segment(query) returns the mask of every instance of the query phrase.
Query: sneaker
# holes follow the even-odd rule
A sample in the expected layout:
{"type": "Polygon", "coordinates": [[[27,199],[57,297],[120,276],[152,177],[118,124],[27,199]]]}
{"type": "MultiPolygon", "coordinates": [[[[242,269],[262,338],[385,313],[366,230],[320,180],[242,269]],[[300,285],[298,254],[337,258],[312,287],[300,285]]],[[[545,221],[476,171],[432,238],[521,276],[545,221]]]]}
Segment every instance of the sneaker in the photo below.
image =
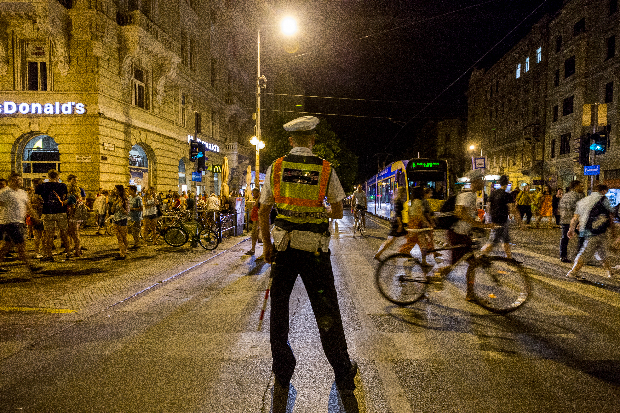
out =
{"type": "Polygon", "coordinates": [[[249,250],[243,255],[254,255],[255,253],[255,251],[253,250],[249,250]]]}
{"type": "Polygon", "coordinates": [[[561,258],[560,261],[564,263],[572,263],[572,261],[567,258],[561,258]]]}
{"type": "Polygon", "coordinates": [[[112,259],[115,260],[125,260],[126,258],[126,256],[122,256],[118,255],[119,256],[116,256],[112,259]]]}
{"type": "Polygon", "coordinates": [[[47,256],[49,257],[44,257],[39,260],[42,262],[54,262],[55,260],[53,256],[47,256]]]}
{"type": "Polygon", "coordinates": [[[568,278],[572,278],[576,279],[577,278],[577,274],[571,270],[566,274],[567,279],[568,278]]]}
{"type": "Polygon", "coordinates": [[[44,256],[42,254],[38,253],[36,255],[35,253],[35,258],[38,259],[42,259],[44,256]]]}

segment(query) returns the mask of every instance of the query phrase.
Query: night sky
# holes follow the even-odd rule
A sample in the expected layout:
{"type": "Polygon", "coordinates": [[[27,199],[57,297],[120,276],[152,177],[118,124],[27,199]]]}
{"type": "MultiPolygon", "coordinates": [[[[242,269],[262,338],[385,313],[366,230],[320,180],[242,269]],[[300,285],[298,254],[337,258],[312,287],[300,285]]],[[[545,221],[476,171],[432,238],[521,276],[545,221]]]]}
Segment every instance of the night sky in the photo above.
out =
{"type": "MultiPolygon", "coordinates": [[[[329,1],[287,1],[287,7],[300,20],[299,51],[287,56],[296,77],[305,89],[305,95],[358,99],[363,100],[346,100],[306,98],[306,110],[310,112],[337,115],[316,115],[332,124],[332,128],[343,141],[360,159],[359,180],[363,180],[376,173],[378,160],[381,164],[403,158],[406,151],[423,156],[430,150],[420,128],[430,120],[466,116],[466,91],[473,64],[486,55],[475,67],[488,67],[515,45],[544,14],[559,9],[563,0],[486,0],[415,0],[373,1],[333,0],[329,1]],[[511,35],[493,49],[511,31],[511,35]]],[[[273,12],[286,13],[284,7],[273,12]]]]}

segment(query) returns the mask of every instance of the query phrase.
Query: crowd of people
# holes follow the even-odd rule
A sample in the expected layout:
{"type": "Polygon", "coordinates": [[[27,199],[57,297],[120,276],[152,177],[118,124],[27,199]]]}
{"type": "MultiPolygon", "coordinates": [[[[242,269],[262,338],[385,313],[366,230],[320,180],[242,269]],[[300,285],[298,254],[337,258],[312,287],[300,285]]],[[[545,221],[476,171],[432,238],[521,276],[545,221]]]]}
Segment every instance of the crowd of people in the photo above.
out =
{"type": "MultiPolygon", "coordinates": [[[[22,189],[22,177],[16,173],[11,173],[8,179],[0,179],[0,239],[3,243],[0,249],[0,265],[8,254],[17,253],[19,260],[23,262],[32,273],[44,268],[26,255],[26,240],[32,239],[34,249],[34,257],[42,263],[56,261],[59,257],[53,252],[60,247],[62,259],[82,256],[86,250],[81,241],[82,226],[94,215],[97,235],[104,235],[106,222],[110,216],[118,244],[118,254],[113,259],[126,260],[128,250],[137,249],[148,244],[156,245],[160,244],[157,220],[168,211],[205,210],[217,221],[218,214],[234,212],[234,204],[229,200],[238,195],[233,194],[228,198],[218,196],[214,193],[196,196],[193,192],[178,193],[171,190],[166,194],[162,192],[157,193],[152,187],[140,192],[135,185],[116,185],[111,191],[100,189],[94,198],[88,197],[85,190],[79,185],[78,176],[71,174],[66,177],[66,183],[61,181],[57,170],[49,170],[45,180],[38,178],[32,180],[32,187],[22,189]],[[55,245],[58,238],[61,245],[55,245]]],[[[0,266],[0,273],[8,272],[6,268],[0,266]]]]}

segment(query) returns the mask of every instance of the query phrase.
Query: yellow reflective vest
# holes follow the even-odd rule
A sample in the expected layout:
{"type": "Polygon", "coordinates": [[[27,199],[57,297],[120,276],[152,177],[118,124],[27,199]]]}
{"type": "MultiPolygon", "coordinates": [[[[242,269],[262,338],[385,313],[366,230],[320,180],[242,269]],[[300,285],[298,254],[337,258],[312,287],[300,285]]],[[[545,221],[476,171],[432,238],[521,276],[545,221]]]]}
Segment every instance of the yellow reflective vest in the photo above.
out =
{"type": "Polygon", "coordinates": [[[275,220],[275,225],[287,231],[296,230],[323,233],[328,230],[328,219],[325,213],[324,199],[326,195],[331,172],[331,165],[317,156],[289,155],[276,160],[272,166],[271,181],[271,187],[278,213],[275,220]]]}

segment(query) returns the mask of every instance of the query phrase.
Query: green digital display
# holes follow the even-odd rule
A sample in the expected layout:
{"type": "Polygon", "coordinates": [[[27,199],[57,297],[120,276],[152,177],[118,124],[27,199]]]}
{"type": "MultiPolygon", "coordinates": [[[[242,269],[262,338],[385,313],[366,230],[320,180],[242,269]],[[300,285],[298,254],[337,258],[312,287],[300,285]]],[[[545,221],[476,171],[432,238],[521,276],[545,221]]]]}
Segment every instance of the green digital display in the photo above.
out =
{"type": "Polygon", "coordinates": [[[440,166],[440,163],[438,162],[415,162],[413,167],[416,168],[436,168],[440,166]]]}

